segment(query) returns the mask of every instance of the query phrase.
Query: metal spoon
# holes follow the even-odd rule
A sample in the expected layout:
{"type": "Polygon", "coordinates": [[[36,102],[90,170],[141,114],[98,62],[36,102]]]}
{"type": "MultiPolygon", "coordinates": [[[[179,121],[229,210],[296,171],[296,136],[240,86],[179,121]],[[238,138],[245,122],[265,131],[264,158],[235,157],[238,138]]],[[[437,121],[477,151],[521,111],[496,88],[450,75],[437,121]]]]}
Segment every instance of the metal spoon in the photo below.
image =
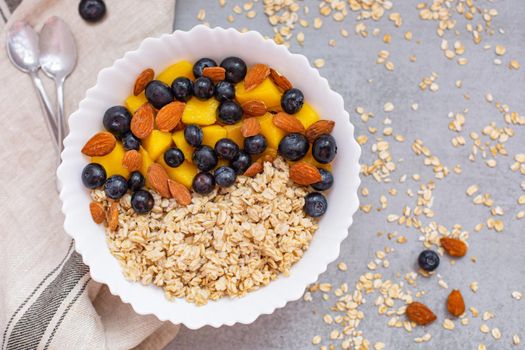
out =
{"type": "Polygon", "coordinates": [[[66,122],[64,116],[64,82],[67,76],[72,72],[75,67],[77,59],[77,51],[74,38],[67,24],[60,17],[52,16],[45,23],[40,33],[40,62],[42,69],[50,78],[54,79],[56,86],[57,103],[58,107],[56,118],[58,129],[59,148],[61,152],[63,148],[63,140],[67,132],[66,122]]]}
{"type": "Polygon", "coordinates": [[[39,42],[38,35],[28,23],[23,21],[16,21],[9,29],[7,33],[6,43],[8,56],[13,65],[20,70],[30,75],[38,96],[40,103],[45,115],[45,120],[48,131],[52,137],[57,151],[59,151],[57,142],[58,138],[58,133],[52,106],[42,84],[42,82],[37,73],[40,67],[39,58],[39,42]]]}

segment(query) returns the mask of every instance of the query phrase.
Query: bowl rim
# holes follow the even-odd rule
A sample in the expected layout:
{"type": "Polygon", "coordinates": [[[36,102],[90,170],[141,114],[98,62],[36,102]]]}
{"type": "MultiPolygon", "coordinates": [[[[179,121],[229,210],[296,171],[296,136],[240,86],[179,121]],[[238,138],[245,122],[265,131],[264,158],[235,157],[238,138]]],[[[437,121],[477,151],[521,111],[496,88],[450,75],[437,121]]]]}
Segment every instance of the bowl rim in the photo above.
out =
{"type": "MultiPolygon", "coordinates": [[[[242,33],[233,28],[209,27],[202,25],[198,25],[187,31],[178,30],[155,37],[145,38],[136,49],[125,53],[122,57],[114,61],[112,65],[103,69],[98,73],[95,85],[88,89],[77,110],[71,114],[68,123],[70,127],[70,131],[64,141],[64,149],[61,155],[62,162],[57,170],[57,176],[61,186],[60,197],[62,204],[61,208],[65,217],[64,226],[65,232],[75,240],[75,248],[82,257],[83,262],[90,267],[91,277],[97,282],[106,284],[112,294],[120,297],[122,302],[130,304],[137,313],[143,315],[154,315],[162,321],[168,320],[176,324],[183,324],[191,329],[197,329],[206,325],[217,327],[238,323],[247,324],[251,323],[261,315],[273,313],[276,309],[284,307],[288,302],[299,299],[303,294],[306,287],[317,280],[320,274],[326,271],[330,263],[337,259],[339,255],[342,241],[348,236],[348,230],[353,221],[353,216],[359,207],[359,199],[357,193],[361,181],[359,176],[361,149],[355,140],[354,127],[346,110],[342,96],[330,88],[328,80],[320,75],[319,71],[313,67],[304,55],[292,53],[282,45],[277,45],[273,40],[264,38],[259,32],[251,31],[242,33]],[[84,250],[84,246],[78,244],[76,239],[79,232],[74,228],[79,225],[73,218],[75,201],[71,200],[71,180],[69,175],[71,168],[70,161],[74,156],[72,146],[79,141],[74,135],[74,123],[82,114],[91,101],[95,99],[103,78],[132,57],[141,53],[145,47],[167,40],[176,40],[178,36],[193,34],[203,32],[208,35],[214,32],[224,32],[229,35],[249,38],[259,42],[272,50],[277,50],[289,60],[294,60],[310,72],[319,83],[319,89],[325,89],[330,101],[337,105],[347,122],[343,123],[350,135],[349,142],[355,163],[348,172],[352,177],[352,184],[350,193],[351,207],[346,210],[347,216],[341,219],[341,226],[345,226],[345,232],[338,232],[334,234],[333,240],[334,246],[328,255],[316,265],[316,269],[308,271],[308,275],[301,275],[302,286],[290,288],[283,292],[279,300],[275,299],[270,302],[235,313],[206,318],[202,317],[195,317],[183,313],[171,314],[155,308],[140,300],[135,293],[130,293],[126,289],[126,284],[118,283],[108,279],[94,260],[92,256],[88,256],[84,250]]],[[[239,298],[232,298],[233,301],[247,298],[246,296],[239,298]]],[[[287,278],[291,280],[293,272],[293,266],[291,273],[287,278]]],[[[189,303],[182,299],[181,303],[189,303]]],[[[209,301],[214,304],[219,301],[209,301]]],[[[265,286],[258,290],[269,287],[265,286]]]]}

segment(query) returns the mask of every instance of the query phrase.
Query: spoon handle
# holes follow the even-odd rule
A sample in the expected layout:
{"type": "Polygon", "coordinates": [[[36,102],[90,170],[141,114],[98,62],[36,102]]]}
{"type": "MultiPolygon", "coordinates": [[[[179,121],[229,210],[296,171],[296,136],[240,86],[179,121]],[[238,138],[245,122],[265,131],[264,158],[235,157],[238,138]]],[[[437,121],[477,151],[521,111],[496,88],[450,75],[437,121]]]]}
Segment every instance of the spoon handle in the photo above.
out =
{"type": "Polygon", "coordinates": [[[64,83],[65,79],[56,79],[56,85],[57,107],[58,105],[56,118],[57,124],[57,128],[58,132],[57,134],[58,142],[58,146],[61,153],[63,149],[63,141],[67,132],[67,126],[64,115],[64,83]]]}
{"type": "Polygon", "coordinates": [[[56,147],[57,152],[61,152],[58,146],[58,131],[52,106],[48,97],[45,91],[41,80],[36,71],[30,73],[32,80],[34,86],[38,96],[41,107],[44,110],[46,126],[49,133],[53,138],[54,143],[56,147]]]}

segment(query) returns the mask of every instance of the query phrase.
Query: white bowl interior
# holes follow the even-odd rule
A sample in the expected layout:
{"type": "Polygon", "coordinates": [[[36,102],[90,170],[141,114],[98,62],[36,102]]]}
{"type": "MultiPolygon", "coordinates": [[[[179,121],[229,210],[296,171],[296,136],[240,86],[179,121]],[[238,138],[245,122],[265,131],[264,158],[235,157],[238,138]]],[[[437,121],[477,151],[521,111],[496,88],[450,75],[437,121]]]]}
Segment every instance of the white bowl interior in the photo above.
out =
{"type": "Polygon", "coordinates": [[[120,296],[123,301],[130,303],[139,314],[154,314],[160,319],[184,324],[193,330],[208,324],[215,327],[237,323],[252,323],[260,314],[268,314],[290,301],[300,298],[306,286],[316,280],[319,274],[326,270],[328,264],[337,258],[342,240],[347,236],[347,230],[352,222],[352,216],[358,207],[359,163],[360,149],[353,137],[354,129],[344,108],[343,98],[329,88],[328,82],[312,67],[304,56],[291,53],[285,48],[265,39],[256,32],[240,33],[234,29],[210,28],[198,26],[187,32],[178,31],[155,38],[145,39],[136,51],[126,53],[124,57],[99,73],[96,85],[88,91],[78,110],[69,118],[70,133],[64,142],[63,161],[57,172],[63,187],[60,195],[65,216],[65,231],[76,240],[76,248],[90,268],[93,279],[108,285],[112,293],[120,296]],[[265,63],[287,76],[293,84],[304,92],[306,100],[311,103],[323,118],[335,120],[336,124],[333,134],[338,143],[338,153],[333,170],[335,184],[328,196],[329,209],[323,218],[308,250],[303,257],[292,269],[289,277],[281,277],[264,287],[241,298],[232,299],[226,298],[198,307],[183,300],[168,301],[160,288],[128,282],[123,276],[119,264],[107,248],[103,228],[92,221],[88,209],[90,198],[80,179],[81,170],[89,161],[80,153],[80,149],[91,136],[102,129],[102,115],[109,106],[122,104],[131,91],[136,76],[147,67],[151,67],[157,72],[182,59],[193,61],[202,57],[210,57],[218,60],[231,55],[242,57],[248,64],[265,63]]]}

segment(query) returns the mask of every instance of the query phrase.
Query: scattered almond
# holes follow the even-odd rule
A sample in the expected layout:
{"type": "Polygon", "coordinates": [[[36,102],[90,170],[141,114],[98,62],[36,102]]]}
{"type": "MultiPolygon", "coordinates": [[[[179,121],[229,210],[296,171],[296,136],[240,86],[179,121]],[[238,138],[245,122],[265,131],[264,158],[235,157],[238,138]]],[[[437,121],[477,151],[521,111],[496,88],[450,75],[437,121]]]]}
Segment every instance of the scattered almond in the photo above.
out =
{"type": "Polygon", "coordinates": [[[263,172],[263,166],[261,162],[255,162],[250,165],[250,166],[244,173],[244,175],[249,177],[253,177],[258,174],[263,172]]]}
{"type": "Polygon", "coordinates": [[[248,71],[245,77],[244,85],[245,87],[245,91],[249,91],[253,89],[263,82],[270,74],[270,70],[268,66],[264,64],[254,64],[248,71]]]}
{"type": "Polygon", "coordinates": [[[108,227],[111,231],[115,231],[118,227],[118,202],[112,202],[110,207],[107,213],[107,219],[108,227]]]}
{"type": "Polygon", "coordinates": [[[90,205],[90,212],[93,220],[96,224],[100,224],[104,222],[106,218],[104,207],[100,203],[96,202],[91,202],[90,205]]]}
{"type": "Polygon", "coordinates": [[[468,248],[467,247],[466,243],[458,239],[454,238],[446,237],[442,237],[440,241],[440,243],[444,250],[450,255],[456,257],[461,257],[465,256],[468,248]]]}
{"type": "Polygon", "coordinates": [[[156,122],[157,128],[161,131],[165,132],[169,132],[176,128],[180,121],[185,107],[185,103],[177,101],[168,104],[161,108],[158,112],[156,118],[156,122]]]}
{"type": "Polygon", "coordinates": [[[314,166],[305,162],[300,162],[296,163],[291,166],[289,172],[290,179],[296,183],[302,185],[310,185],[321,181],[322,179],[321,175],[318,169],[314,166]]]}
{"type": "Polygon", "coordinates": [[[136,150],[128,150],[124,155],[122,162],[123,167],[127,169],[131,172],[136,171],[140,169],[142,165],[142,155],[136,150]]]}
{"type": "Polygon", "coordinates": [[[331,120],[319,120],[308,127],[306,131],[306,136],[308,140],[310,143],[314,142],[316,138],[324,134],[330,134],[335,126],[335,122],[331,120]]]}
{"type": "Polygon", "coordinates": [[[243,120],[241,129],[241,133],[245,138],[248,137],[254,136],[260,133],[261,131],[261,127],[259,121],[255,118],[247,118],[243,120]]]}
{"type": "Polygon", "coordinates": [[[225,79],[225,69],[222,67],[216,66],[214,67],[205,67],[202,72],[203,76],[207,77],[214,81],[214,82],[221,81],[225,79]]]}
{"type": "Polygon", "coordinates": [[[275,70],[271,68],[270,69],[270,77],[275,84],[284,91],[286,91],[292,88],[293,87],[290,81],[283,75],[282,75],[275,70]]]}
{"type": "Polygon", "coordinates": [[[138,138],[143,139],[147,137],[152,132],[154,125],[154,109],[149,103],[145,103],[145,104],[138,108],[135,112],[132,118],[130,128],[133,134],[138,138]]]}
{"type": "Polygon", "coordinates": [[[249,116],[259,116],[263,115],[267,112],[267,108],[265,103],[263,101],[257,100],[251,100],[246,102],[241,105],[242,108],[244,113],[249,116]]]}
{"type": "Polygon", "coordinates": [[[414,322],[419,325],[426,325],[431,323],[436,320],[436,315],[425,305],[421,303],[417,302],[412,302],[407,306],[406,310],[406,314],[409,320],[414,322]]]}
{"type": "Polygon", "coordinates": [[[166,198],[170,198],[171,196],[168,185],[168,181],[169,177],[165,169],[161,165],[157,163],[153,163],[149,168],[147,172],[147,176],[148,180],[151,185],[162,197],[166,198]]]}
{"type": "Polygon", "coordinates": [[[284,112],[280,112],[274,115],[272,119],[272,123],[279,128],[287,132],[292,133],[300,133],[305,134],[305,129],[301,122],[294,116],[288,114],[284,112]]]}
{"type": "Polygon", "coordinates": [[[465,311],[465,305],[464,300],[460,291],[458,290],[452,290],[447,299],[447,308],[449,312],[453,315],[457,317],[461,316],[465,311]]]}
{"type": "Polygon", "coordinates": [[[149,82],[153,80],[154,76],[154,72],[153,69],[149,68],[141,72],[137,78],[134,85],[133,94],[136,96],[140,94],[145,88],[149,82]]]}
{"type": "Polygon", "coordinates": [[[169,179],[168,180],[168,185],[169,191],[172,197],[181,205],[185,206],[190,204],[192,200],[192,197],[190,192],[187,187],[173,180],[169,179]]]}
{"type": "Polygon", "coordinates": [[[86,155],[91,157],[94,156],[103,156],[109,154],[114,148],[116,144],[116,140],[113,134],[106,132],[99,132],[89,139],[82,149],[81,152],[86,155]]]}

